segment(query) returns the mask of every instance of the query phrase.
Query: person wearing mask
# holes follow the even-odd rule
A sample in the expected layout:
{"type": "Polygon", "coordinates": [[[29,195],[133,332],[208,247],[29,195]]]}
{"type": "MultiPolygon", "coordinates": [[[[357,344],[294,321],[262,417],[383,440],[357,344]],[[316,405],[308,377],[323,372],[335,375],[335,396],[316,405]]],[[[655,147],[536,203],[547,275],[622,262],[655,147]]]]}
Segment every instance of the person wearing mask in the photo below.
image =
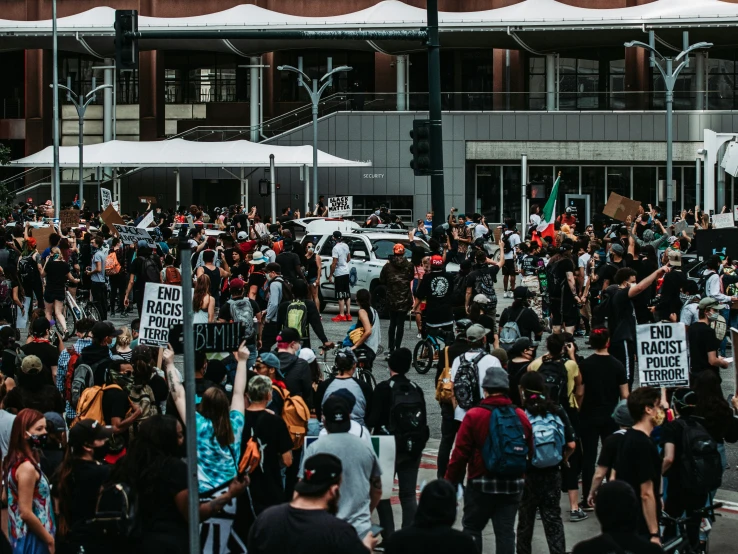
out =
{"type": "Polygon", "coordinates": [[[360,289],[356,294],[356,300],[359,307],[357,322],[355,329],[362,329],[363,333],[353,344],[351,348],[356,354],[365,356],[367,369],[371,370],[378,351],[381,340],[381,330],[379,314],[371,305],[371,293],[366,289],[360,289]]]}
{"type": "Polygon", "coordinates": [[[59,349],[50,343],[50,333],[51,327],[47,318],[41,317],[37,317],[31,324],[31,333],[26,344],[20,348],[26,356],[31,355],[37,356],[43,364],[45,378],[48,378],[50,383],[56,383],[58,364],[59,349]]]}
{"type": "Polygon", "coordinates": [[[272,384],[272,390],[277,394],[272,394],[271,400],[267,405],[268,409],[278,416],[282,417],[284,391],[288,390],[283,380],[283,376],[281,372],[281,364],[277,356],[271,352],[264,352],[257,356],[253,369],[255,374],[265,376],[269,378],[272,384]]]}
{"type": "Polygon", "coordinates": [[[153,255],[152,249],[150,247],[148,242],[141,240],[137,246],[137,256],[130,266],[131,270],[124,300],[124,306],[128,309],[130,302],[130,296],[133,289],[134,291],[134,300],[137,306],[139,319],[140,318],[143,305],[143,299],[146,282],[160,283],[161,275],[160,276],[161,269],[158,256],[153,255]]]}
{"type": "Polygon", "coordinates": [[[404,326],[408,312],[412,307],[413,302],[411,286],[414,275],[412,263],[405,256],[405,248],[403,244],[397,242],[393,248],[393,255],[382,268],[379,279],[380,283],[386,287],[387,309],[389,313],[389,337],[388,341],[389,349],[387,357],[397,348],[401,347],[404,334],[404,326]]]}
{"type": "Polygon", "coordinates": [[[62,259],[60,250],[56,247],[51,250],[49,255],[41,270],[41,277],[45,279],[44,300],[45,305],[46,317],[49,321],[55,320],[59,322],[63,331],[65,337],[67,334],[67,329],[64,304],[66,291],[66,285],[67,281],[78,284],[81,282],[73,277],[69,264],[62,259]]]}
{"type": "Polygon", "coordinates": [[[362,539],[351,525],[337,516],[341,497],[340,490],[342,486],[345,494],[351,489],[344,476],[344,466],[340,457],[325,453],[319,453],[305,460],[303,470],[304,477],[296,484],[294,497],[287,503],[268,508],[258,517],[249,534],[248,545],[248,554],[272,554],[278,552],[289,552],[293,554],[309,554],[319,551],[325,554],[366,554],[374,549],[378,540],[369,532],[362,539]]]}
{"type": "Polygon", "coordinates": [[[311,326],[321,344],[324,349],[329,349],[334,347],[333,343],[327,339],[323,326],[319,310],[317,306],[308,296],[309,292],[309,285],[303,280],[297,280],[293,286],[292,291],[294,298],[291,300],[282,302],[279,307],[277,319],[278,324],[282,328],[286,327],[290,322],[290,315],[298,314],[300,321],[300,331],[303,347],[307,348],[311,348],[310,329],[311,326]]]}
{"type": "Polygon", "coordinates": [[[339,310],[339,314],[331,320],[335,322],[352,321],[350,309],[351,296],[349,278],[349,267],[348,265],[351,260],[350,250],[343,240],[343,234],[339,231],[333,231],[333,237],[335,244],[332,251],[333,260],[328,273],[328,281],[333,283],[335,278],[335,295],[338,300],[339,310]]]}
{"type": "Polygon", "coordinates": [[[64,402],[59,392],[53,384],[49,381],[48,376],[40,359],[33,355],[27,355],[23,360],[20,370],[15,376],[16,386],[8,392],[4,400],[5,406],[17,413],[24,409],[32,409],[44,413],[49,412],[64,413],[64,402]]]}
{"type": "Polygon", "coordinates": [[[229,284],[231,298],[222,304],[218,312],[217,318],[218,322],[239,322],[243,324],[245,330],[252,329],[252,332],[244,338],[251,353],[247,366],[248,368],[252,367],[258,353],[258,341],[260,322],[262,313],[257,302],[249,297],[245,297],[244,294],[246,284],[241,278],[232,278],[229,284]]]}
{"type": "Polygon", "coordinates": [[[283,301],[291,300],[293,297],[290,289],[281,275],[281,269],[278,263],[268,263],[265,269],[268,285],[267,302],[266,313],[264,317],[264,325],[260,327],[262,347],[263,350],[269,350],[275,344],[277,336],[281,329],[277,320],[279,307],[283,301]]]}
{"type": "Polygon", "coordinates": [[[533,342],[528,338],[523,337],[516,340],[508,350],[508,363],[506,369],[508,373],[510,382],[510,397],[514,405],[518,406],[522,406],[522,401],[518,386],[521,379],[526,373],[530,364],[535,358],[536,351],[538,344],[533,342]]]}
{"type": "MultiPolygon", "coordinates": [[[[519,332],[519,338],[527,338],[531,340],[540,341],[543,331],[540,319],[534,310],[530,306],[530,301],[536,297],[535,293],[524,286],[519,286],[511,293],[514,300],[511,306],[503,310],[500,319],[500,329],[502,330],[508,322],[513,322],[517,325],[519,332]]],[[[512,343],[503,341],[503,345],[509,347],[512,343]]]]}
{"type": "Polygon", "coordinates": [[[701,372],[709,370],[714,372],[719,376],[721,368],[727,368],[731,365],[728,360],[719,355],[720,343],[715,334],[715,330],[711,327],[710,323],[717,320],[720,313],[720,305],[716,299],[708,296],[698,302],[698,321],[690,326],[687,333],[690,355],[690,371],[692,380],[701,372]]]}
{"type": "Polygon", "coordinates": [[[112,354],[110,348],[111,342],[121,334],[120,330],[116,330],[112,323],[100,321],[94,324],[91,330],[92,344],[86,347],[80,355],[79,362],[88,365],[92,368],[94,375],[94,385],[102,385],[106,383],[107,372],[111,362],[112,354]]]}
{"type": "Polygon", "coordinates": [[[43,472],[40,466],[41,451],[47,438],[46,421],[42,413],[31,409],[23,409],[17,415],[13,423],[8,451],[4,459],[3,474],[8,509],[8,536],[14,552],[32,552],[42,554],[55,552],[55,536],[56,530],[49,478],[43,472]]]}
{"type": "Polygon", "coordinates": [[[336,354],[335,363],[336,375],[321,382],[315,394],[315,405],[316,415],[319,421],[322,414],[323,406],[330,396],[342,389],[347,389],[355,397],[355,404],[351,412],[351,418],[364,427],[366,423],[366,419],[371,412],[373,393],[369,384],[354,377],[357,361],[354,352],[349,348],[343,348],[336,354]]]}
{"type": "Polygon", "coordinates": [[[93,302],[95,302],[99,310],[101,320],[107,320],[107,287],[105,273],[106,260],[108,251],[105,246],[105,242],[102,236],[98,235],[93,239],[95,249],[90,267],[86,268],[85,273],[89,278],[91,282],[91,290],[93,302]]]}
{"type": "Polygon", "coordinates": [[[694,281],[687,279],[683,282],[680,296],[682,303],[682,308],[680,314],[679,321],[685,325],[687,332],[690,326],[699,320],[698,304],[701,299],[699,292],[698,284],[694,281]]]}

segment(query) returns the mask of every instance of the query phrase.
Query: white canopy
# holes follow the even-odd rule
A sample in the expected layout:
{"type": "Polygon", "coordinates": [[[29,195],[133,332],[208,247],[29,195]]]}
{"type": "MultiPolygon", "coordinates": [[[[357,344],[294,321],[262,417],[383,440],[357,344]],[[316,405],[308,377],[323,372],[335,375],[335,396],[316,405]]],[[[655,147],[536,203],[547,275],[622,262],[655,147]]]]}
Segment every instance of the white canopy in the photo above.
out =
{"type": "MultiPolygon", "coordinates": [[[[83,159],[85,167],[269,167],[271,153],[275,158],[275,167],[313,166],[313,146],[282,146],[250,142],[245,140],[222,142],[197,142],[178,139],[161,141],[136,142],[116,140],[98,144],[84,146],[83,159]]],[[[53,167],[53,151],[50,145],[41,151],[21,159],[10,162],[11,165],[26,167],[53,167]]],[[[358,167],[371,166],[371,161],[351,161],[318,151],[318,166],[323,168],[332,167],[358,167]]],[[[77,145],[60,147],[60,168],[77,168],[79,164],[79,153],[77,145]]]]}

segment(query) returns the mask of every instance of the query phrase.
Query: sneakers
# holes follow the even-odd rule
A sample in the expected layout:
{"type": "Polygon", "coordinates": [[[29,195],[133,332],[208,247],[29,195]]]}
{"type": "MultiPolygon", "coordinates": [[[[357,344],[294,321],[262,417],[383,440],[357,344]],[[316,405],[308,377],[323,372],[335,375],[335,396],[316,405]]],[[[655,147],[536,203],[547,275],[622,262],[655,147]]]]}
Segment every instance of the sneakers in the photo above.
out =
{"type": "Polygon", "coordinates": [[[595,509],[594,508],[590,507],[585,500],[583,500],[579,502],[579,509],[582,511],[587,512],[591,512],[595,509]]]}
{"type": "Polygon", "coordinates": [[[348,315],[345,315],[343,321],[350,322],[353,320],[351,315],[350,314],[346,314],[348,315]]]}
{"type": "Polygon", "coordinates": [[[340,315],[334,316],[336,317],[331,318],[331,321],[336,322],[342,322],[346,321],[346,320],[345,316],[338,314],[340,315]]]}
{"type": "Polygon", "coordinates": [[[578,522],[586,520],[588,516],[580,507],[579,509],[570,511],[570,522],[578,522]]]}

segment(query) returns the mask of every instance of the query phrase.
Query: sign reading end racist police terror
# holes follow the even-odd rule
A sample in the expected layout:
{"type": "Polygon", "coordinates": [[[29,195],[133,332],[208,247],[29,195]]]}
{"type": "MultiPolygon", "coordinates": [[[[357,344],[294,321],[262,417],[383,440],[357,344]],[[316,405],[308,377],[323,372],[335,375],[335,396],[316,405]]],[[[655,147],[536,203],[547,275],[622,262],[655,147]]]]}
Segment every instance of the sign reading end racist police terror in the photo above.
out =
{"type": "Polygon", "coordinates": [[[658,323],[637,326],[637,351],[640,385],[654,387],[674,387],[689,386],[689,365],[685,327],[683,323],[658,323]]]}
{"type": "Polygon", "coordinates": [[[146,283],[143,300],[143,305],[141,314],[139,336],[139,343],[150,346],[161,347],[166,347],[169,337],[169,332],[172,325],[183,323],[183,307],[182,290],[179,286],[154,283],[146,283]]]}

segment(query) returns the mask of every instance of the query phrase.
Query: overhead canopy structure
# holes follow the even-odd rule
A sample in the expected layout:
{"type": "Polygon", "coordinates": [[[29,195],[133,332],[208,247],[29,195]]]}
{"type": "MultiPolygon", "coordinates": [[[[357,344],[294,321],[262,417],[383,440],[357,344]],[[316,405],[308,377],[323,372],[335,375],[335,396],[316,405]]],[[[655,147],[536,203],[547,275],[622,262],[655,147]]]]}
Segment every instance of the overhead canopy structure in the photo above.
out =
{"type": "MultiPolygon", "coordinates": [[[[640,38],[645,30],[655,29],[661,39],[677,46],[681,46],[681,32],[689,28],[692,42],[706,40],[718,46],[734,46],[737,42],[735,33],[724,29],[738,27],[738,4],[715,0],[658,0],[638,6],[608,9],[593,9],[573,6],[552,0],[526,0],[509,6],[474,12],[440,12],[439,19],[442,46],[454,48],[521,48],[520,40],[531,49],[543,52],[561,51],[574,48],[621,46],[624,41],[640,38]]],[[[173,18],[139,16],[139,31],[182,30],[202,31],[255,30],[402,30],[417,29],[426,25],[426,11],[395,0],[384,0],[367,9],[332,17],[309,17],[281,13],[245,3],[224,11],[198,16],[173,18]]],[[[97,7],[82,13],[58,19],[60,49],[110,56],[114,51],[114,9],[107,7],[97,7]]],[[[187,49],[229,52],[246,55],[297,48],[335,48],[336,42],[328,39],[288,40],[265,38],[248,39],[187,39],[187,49]]],[[[51,21],[18,21],[0,20],[0,50],[50,47],[51,21]]],[[[396,54],[424,48],[421,43],[383,39],[370,41],[340,41],[343,49],[374,50],[396,54]]],[[[141,39],[140,49],[182,49],[182,40],[153,40],[141,39]]]]}
{"type": "MultiPolygon", "coordinates": [[[[275,158],[275,167],[290,167],[313,166],[313,146],[283,146],[250,142],[245,140],[222,142],[197,142],[180,139],[162,141],[134,142],[116,140],[84,147],[84,167],[210,167],[214,168],[229,167],[269,167],[271,153],[275,158]]],[[[15,166],[53,168],[52,146],[41,151],[9,163],[15,166]]],[[[353,167],[371,166],[371,162],[346,160],[318,150],[318,166],[322,168],[353,167]]],[[[61,168],[77,168],[79,164],[79,151],[77,146],[60,147],[59,158],[61,168]]]]}

